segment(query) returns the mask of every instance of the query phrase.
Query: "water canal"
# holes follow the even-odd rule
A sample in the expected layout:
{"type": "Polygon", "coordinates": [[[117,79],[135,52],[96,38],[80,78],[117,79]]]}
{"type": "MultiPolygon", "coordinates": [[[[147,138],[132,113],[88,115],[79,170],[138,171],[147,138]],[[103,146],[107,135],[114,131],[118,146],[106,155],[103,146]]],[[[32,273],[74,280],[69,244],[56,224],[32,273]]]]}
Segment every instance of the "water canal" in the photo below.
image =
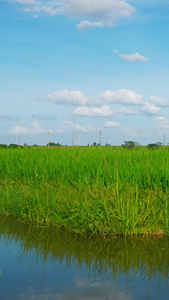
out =
{"type": "Polygon", "coordinates": [[[9,217],[0,217],[0,300],[24,299],[79,300],[143,300],[169,299],[169,238],[165,237],[161,238],[134,238],[130,239],[118,238],[109,239],[85,237],[71,232],[67,232],[62,229],[50,228],[19,222],[9,217]]]}

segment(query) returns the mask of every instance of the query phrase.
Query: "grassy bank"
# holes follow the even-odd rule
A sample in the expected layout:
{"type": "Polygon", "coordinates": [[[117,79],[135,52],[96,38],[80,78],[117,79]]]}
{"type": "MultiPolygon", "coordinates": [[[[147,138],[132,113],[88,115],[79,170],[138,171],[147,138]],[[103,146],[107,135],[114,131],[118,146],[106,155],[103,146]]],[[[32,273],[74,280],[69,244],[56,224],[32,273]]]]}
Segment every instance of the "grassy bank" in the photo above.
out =
{"type": "Polygon", "coordinates": [[[105,235],[123,234],[122,235],[144,234],[146,235],[164,231],[169,232],[169,209],[168,205],[169,193],[169,153],[168,149],[149,150],[145,149],[131,150],[107,147],[98,148],[92,147],[78,148],[73,149],[69,148],[61,149],[10,149],[0,150],[0,212],[9,215],[13,215],[19,218],[49,224],[53,223],[78,232],[105,235]]]}

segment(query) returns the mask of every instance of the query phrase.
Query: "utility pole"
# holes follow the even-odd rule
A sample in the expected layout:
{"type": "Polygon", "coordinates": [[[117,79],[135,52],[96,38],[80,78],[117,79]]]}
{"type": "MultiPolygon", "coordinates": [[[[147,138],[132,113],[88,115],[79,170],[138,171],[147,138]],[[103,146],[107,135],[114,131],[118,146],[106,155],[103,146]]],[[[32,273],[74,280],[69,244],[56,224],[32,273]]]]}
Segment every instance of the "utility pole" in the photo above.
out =
{"type": "Polygon", "coordinates": [[[81,143],[81,131],[79,129],[79,147],[81,143]]]}
{"type": "Polygon", "coordinates": [[[42,133],[42,146],[45,146],[45,135],[46,134],[42,133]]]}
{"type": "Polygon", "coordinates": [[[164,134],[164,150],[165,148],[165,132],[164,134]]]}
{"type": "Polygon", "coordinates": [[[72,146],[74,147],[75,146],[79,146],[80,144],[80,132],[78,133],[79,132],[75,133],[76,134],[72,135],[72,146]]]}
{"type": "Polygon", "coordinates": [[[49,149],[50,139],[50,132],[48,130],[48,147],[49,149]]]}
{"type": "Polygon", "coordinates": [[[75,143],[77,147],[78,145],[78,133],[76,133],[75,136],[75,143]]]}
{"type": "Polygon", "coordinates": [[[26,137],[25,142],[27,146],[28,144],[28,135],[26,135],[26,137]]]}
{"type": "Polygon", "coordinates": [[[100,149],[101,147],[101,135],[102,133],[100,128],[100,132],[99,143],[100,149]]]}
{"type": "Polygon", "coordinates": [[[20,147],[20,135],[19,137],[19,149],[20,147]]]}
{"type": "Polygon", "coordinates": [[[74,135],[72,135],[72,145],[74,148],[74,135]]]}

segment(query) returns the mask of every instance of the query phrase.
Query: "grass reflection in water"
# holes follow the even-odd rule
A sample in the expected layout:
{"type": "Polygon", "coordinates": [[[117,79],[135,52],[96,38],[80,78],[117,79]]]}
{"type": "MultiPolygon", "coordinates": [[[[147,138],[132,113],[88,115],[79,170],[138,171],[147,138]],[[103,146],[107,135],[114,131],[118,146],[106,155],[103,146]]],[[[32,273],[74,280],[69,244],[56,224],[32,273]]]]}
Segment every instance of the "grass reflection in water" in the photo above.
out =
{"type": "Polygon", "coordinates": [[[38,258],[39,255],[44,262],[44,264],[48,257],[52,260],[61,263],[66,261],[67,265],[75,264],[79,267],[83,264],[85,264],[90,272],[94,272],[96,275],[107,272],[108,269],[111,269],[114,276],[118,277],[123,273],[127,275],[130,270],[136,277],[138,271],[144,279],[146,275],[150,279],[154,277],[158,278],[168,283],[169,265],[169,238],[165,237],[135,238],[127,238],[119,237],[108,239],[97,237],[89,237],[80,235],[73,232],[68,232],[61,228],[40,226],[31,223],[21,222],[10,217],[3,217],[0,218],[0,235],[4,237],[4,240],[8,242],[13,239],[22,243],[23,255],[28,255],[34,249],[38,258]]]}

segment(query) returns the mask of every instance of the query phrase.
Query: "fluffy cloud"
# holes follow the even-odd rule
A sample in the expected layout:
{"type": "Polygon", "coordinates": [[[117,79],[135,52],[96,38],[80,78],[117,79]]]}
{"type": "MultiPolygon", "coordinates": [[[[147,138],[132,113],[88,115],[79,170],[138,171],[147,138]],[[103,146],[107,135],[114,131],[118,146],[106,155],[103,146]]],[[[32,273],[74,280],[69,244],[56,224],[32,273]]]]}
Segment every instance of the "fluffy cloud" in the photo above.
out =
{"type": "Polygon", "coordinates": [[[127,105],[143,105],[144,103],[140,94],[138,94],[131,90],[122,89],[114,91],[108,90],[107,90],[101,94],[101,99],[102,99],[111,103],[117,103],[127,105]]]}
{"type": "Polygon", "coordinates": [[[169,120],[161,116],[157,117],[154,119],[154,122],[156,122],[157,127],[161,129],[169,129],[169,120]]]}
{"type": "Polygon", "coordinates": [[[74,124],[70,119],[66,119],[57,131],[58,133],[69,132],[71,131],[72,133],[72,130],[84,132],[91,132],[95,131],[95,127],[91,126],[93,125],[88,124],[84,125],[74,124]]]}
{"type": "Polygon", "coordinates": [[[81,106],[75,109],[73,113],[75,115],[80,116],[97,117],[108,117],[113,115],[113,113],[111,109],[106,105],[104,105],[100,107],[90,107],[90,108],[86,106],[81,106]]]}
{"type": "Polygon", "coordinates": [[[80,31],[82,31],[88,28],[97,27],[104,27],[104,23],[102,22],[92,22],[85,20],[83,21],[78,24],[77,25],[77,29],[80,31]]]}
{"type": "Polygon", "coordinates": [[[46,131],[39,122],[32,122],[30,126],[14,126],[10,131],[11,134],[20,135],[24,135],[35,136],[42,133],[45,133],[46,131]]]}
{"type": "Polygon", "coordinates": [[[80,106],[87,105],[99,105],[100,101],[97,98],[93,97],[85,97],[85,95],[80,91],[75,91],[77,90],[70,91],[66,89],[62,90],[61,90],[52,94],[49,94],[44,97],[46,100],[56,104],[67,104],[80,106]]]}
{"type": "Polygon", "coordinates": [[[119,53],[119,51],[118,50],[114,50],[113,53],[118,55],[119,56],[123,59],[129,62],[147,62],[148,60],[145,56],[141,55],[140,54],[136,52],[133,54],[127,54],[119,53]]]}
{"type": "Polygon", "coordinates": [[[23,8],[26,11],[38,12],[42,12],[47,14],[51,16],[59,14],[67,15],[68,16],[77,18],[81,18],[85,19],[77,25],[78,30],[83,30],[89,27],[101,27],[105,26],[109,27],[114,25],[119,19],[130,17],[133,12],[135,11],[133,7],[123,0],[67,0],[59,1],[59,0],[47,2],[43,0],[39,1],[33,0],[6,0],[9,2],[15,2],[24,5],[28,6],[23,8]]]}
{"type": "MultiPolygon", "coordinates": [[[[10,3],[15,3],[19,4],[23,6],[23,11],[28,12],[43,13],[50,16],[54,16],[56,15],[63,14],[64,12],[64,1],[61,2],[57,0],[55,1],[46,1],[42,0],[38,1],[34,0],[4,0],[10,3]]],[[[37,14],[36,17],[38,16],[37,14]]]]}
{"type": "Polygon", "coordinates": [[[84,105],[86,104],[86,100],[83,93],[79,91],[68,91],[66,88],[65,90],[61,90],[52,94],[49,94],[45,96],[45,99],[56,104],[63,104],[67,103],[73,105],[84,105]]]}
{"type": "Polygon", "coordinates": [[[169,107],[169,101],[166,100],[157,96],[153,95],[149,97],[149,98],[152,103],[161,107],[169,107]]]}
{"type": "Polygon", "coordinates": [[[117,128],[121,127],[121,124],[119,122],[113,121],[110,121],[106,122],[105,126],[108,127],[113,128],[117,128]]]}
{"type": "Polygon", "coordinates": [[[148,60],[145,56],[141,55],[140,54],[136,52],[137,53],[126,55],[128,54],[119,54],[120,57],[125,60],[129,62],[147,62],[148,60]]]}
{"type": "Polygon", "coordinates": [[[141,109],[142,112],[148,115],[154,115],[159,114],[161,110],[160,107],[158,107],[151,103],[147,102],[145,104],[141,109]]]}
{"type": "Polygon", "coordinates": [[[117,113],[121,114],[132,115],[136,114],[136,111],[133,109],[132,109],[125,107],[120,107],[119,111],[118,109],[117,112],[117,113]]]}
{"type": "Polygon", "coordinates": [[[166,4],[168,5],[168,0],[129,0],[127,1],[132,4],[136,4],[147,5],[145,6],[149,5],[153,5],[154,6],[156,4],[161,4],[159,5],[166,4]]]}
{"type": "Polygon", "coordinates": [[[16,3],[24,5],[39,5],[40,2],[35,0],[8,0],[9,3],[16,3]]]}
{"type": "Polygon", "coordinates": [[[117,0],[103,0],[105,1],[99,0],[67,0],[70,4],[68,11],[68,14],[76,16],[80,16],[88,19],[92,21],[89,22],[85,20],[78,24],[78,29],[82,30],[88,27],[101,27],[105,26],[110,27],[114,25],[119,19],[128,17],[134,12],[134,8],[127,3],[128,2],[117,0]]]}
{"type": "Polygon", "coordinates": [[[99,0],[65,0],[66,7],[66,11],[73,16],[75,16],[79,15],[84,17],[85,16],[97,18],[102,17],[104,20],[106,14],[107,17],[111,15],[122,15],[126,17],[130,15],[134,10],[128,3],[122,0],[103,0],[105,1],[99,0]]]}

